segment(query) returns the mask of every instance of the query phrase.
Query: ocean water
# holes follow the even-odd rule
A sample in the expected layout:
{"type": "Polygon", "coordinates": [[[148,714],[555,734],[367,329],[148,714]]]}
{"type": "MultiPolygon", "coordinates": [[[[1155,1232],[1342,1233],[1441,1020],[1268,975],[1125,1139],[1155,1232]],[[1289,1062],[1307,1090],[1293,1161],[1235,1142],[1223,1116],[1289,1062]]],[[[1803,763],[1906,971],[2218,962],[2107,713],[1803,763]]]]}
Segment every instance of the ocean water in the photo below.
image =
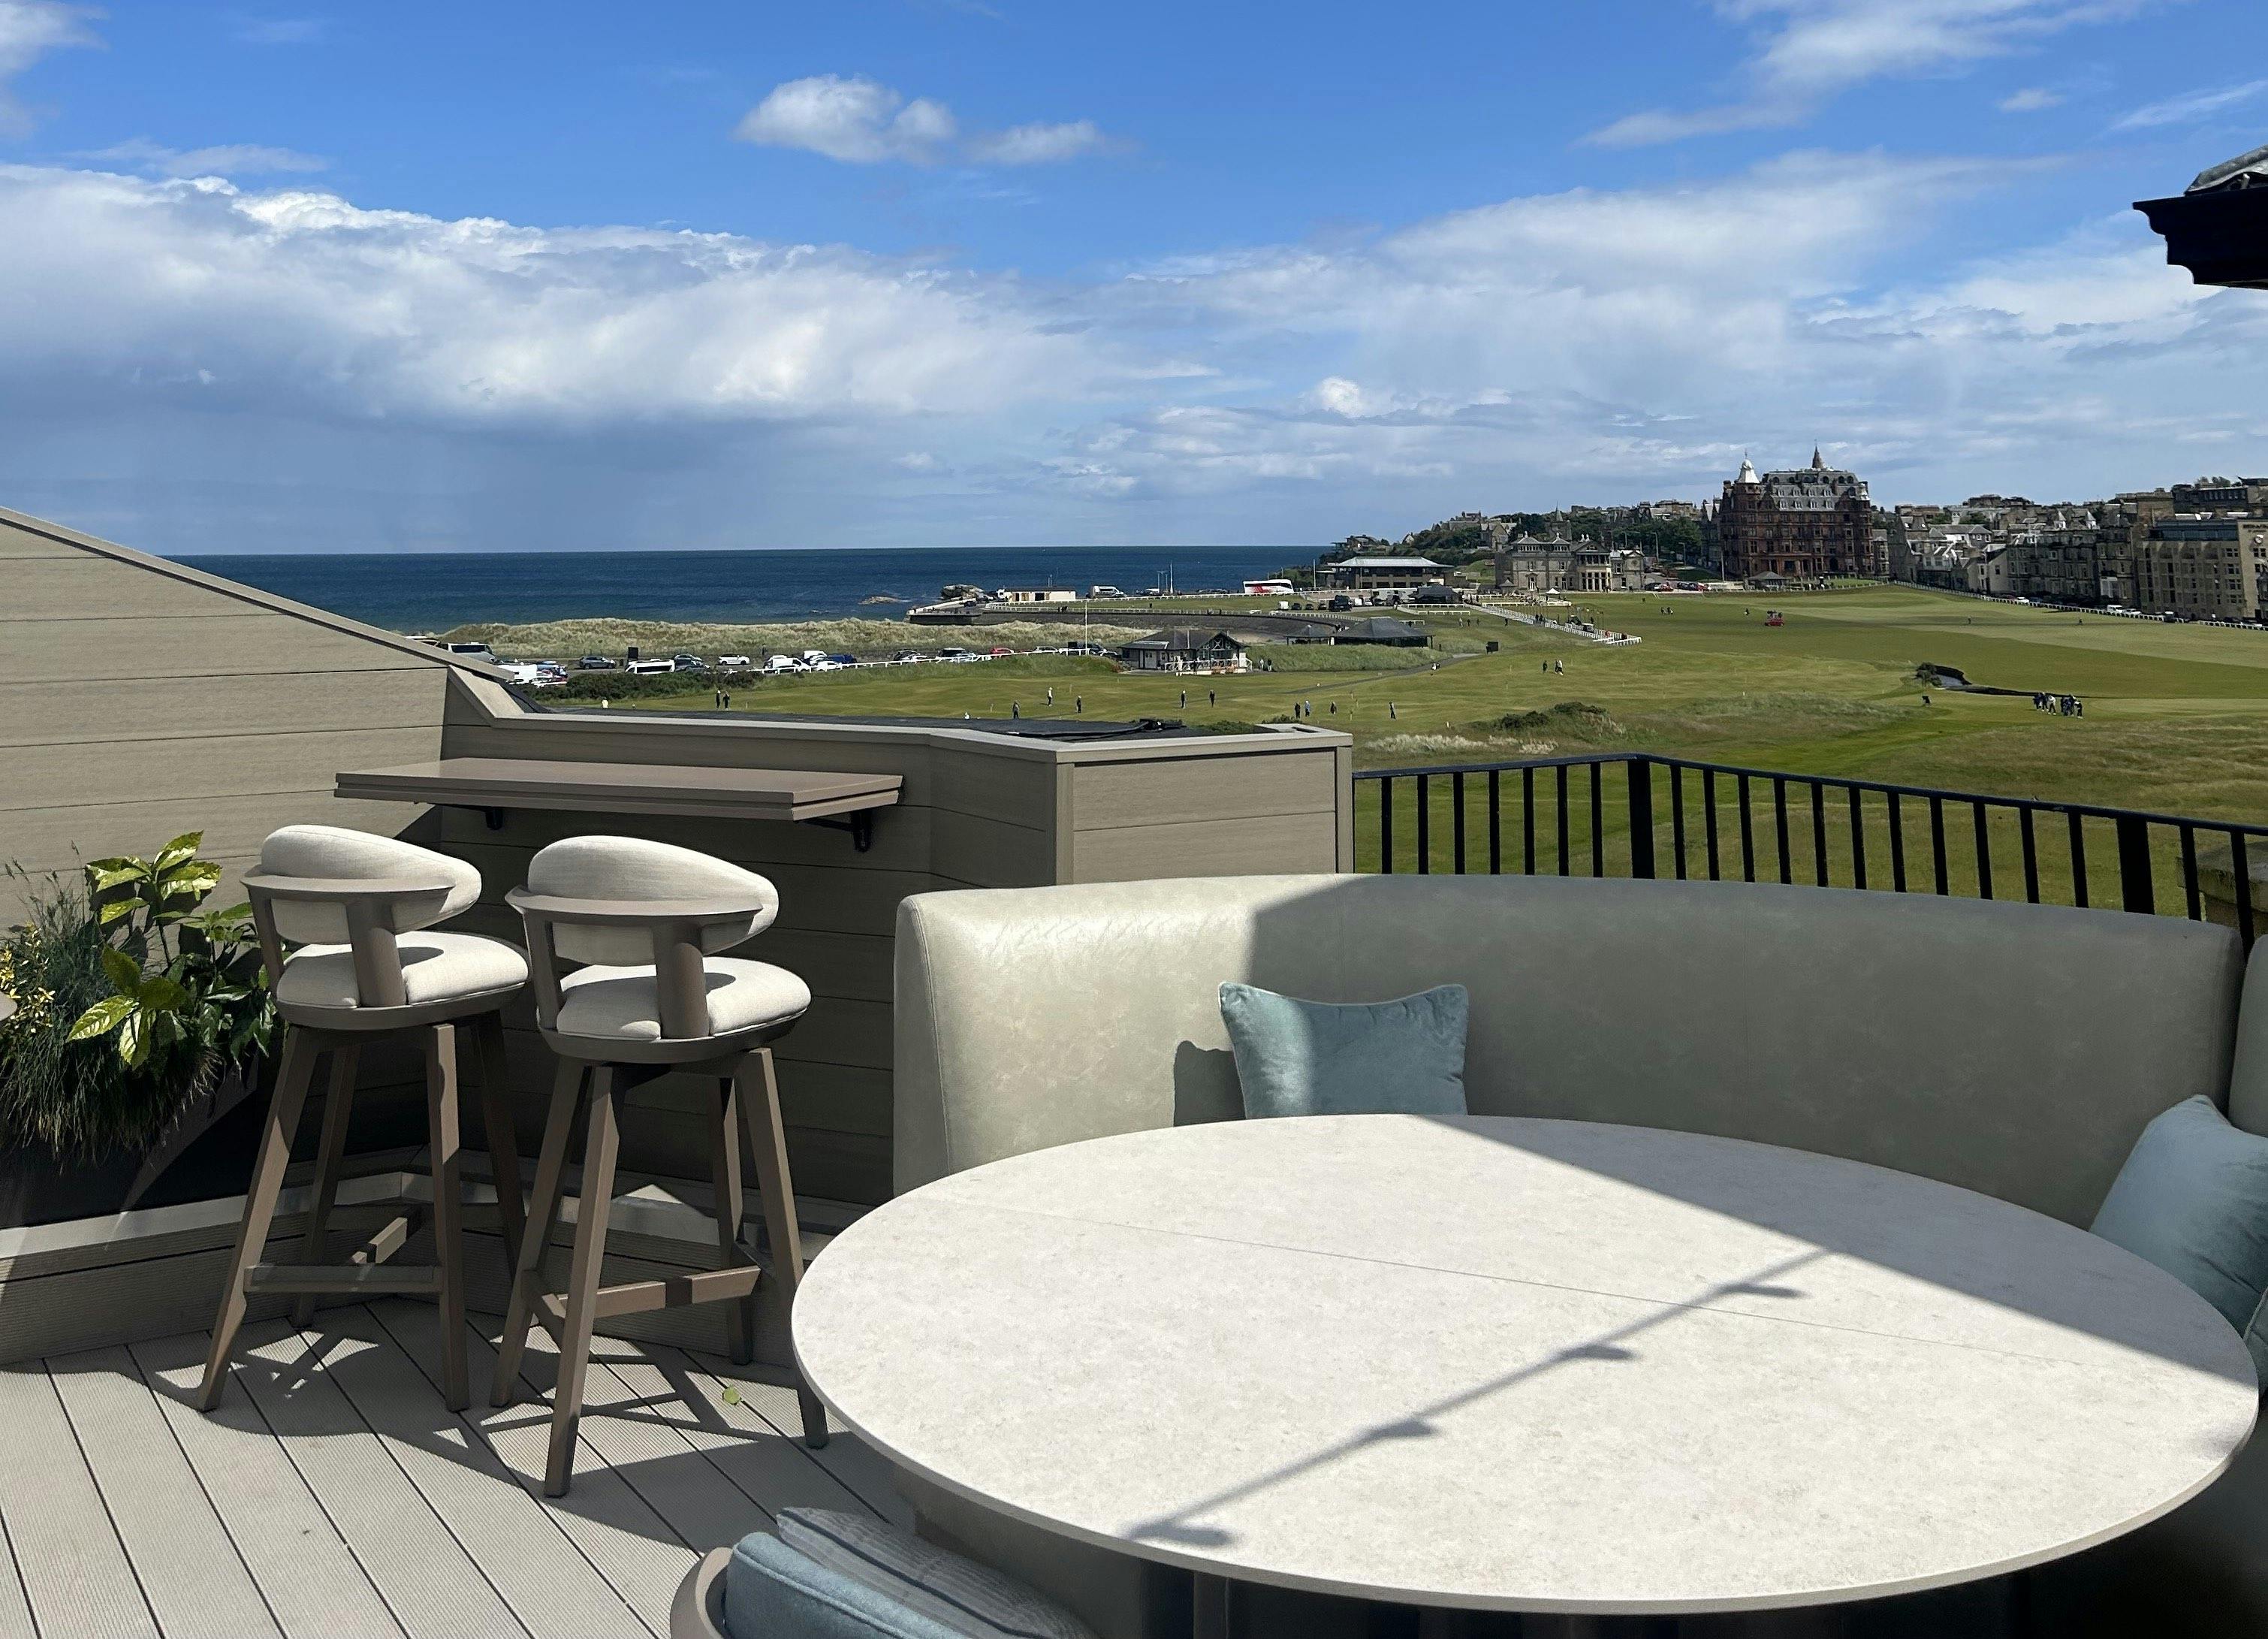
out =
{"type": "Polygon", "coordinates": [[[180,560],[197,568],[387,629],[423,633],[474,623],[521,624],[577,617],[750,622],[902,615],[908,605],[935,601],[944,585],[1089,587],[1106,583],[1133,593],[1170,582],[1178,590],[1234,589],[1246,579],[1274,574],[1293,563],[1313,561],[1317,548],[1295,546],[1131,547],[998,549],[790,550],[596,553],[200,556],[180,560]],[[878,595],[905,602],[868,605],[878,595]]]}

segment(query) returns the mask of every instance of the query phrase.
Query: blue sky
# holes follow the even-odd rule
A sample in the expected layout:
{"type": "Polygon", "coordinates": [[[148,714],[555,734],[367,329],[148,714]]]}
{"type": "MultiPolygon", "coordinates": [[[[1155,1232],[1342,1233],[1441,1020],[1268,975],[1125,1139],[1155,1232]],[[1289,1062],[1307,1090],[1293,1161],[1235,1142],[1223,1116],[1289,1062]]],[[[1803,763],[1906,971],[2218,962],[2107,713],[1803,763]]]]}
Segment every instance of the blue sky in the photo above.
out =
{"type": "Polygon", "coordinates": [[[2268,137],[2268,14],[2254,0],[1618,0],[1584,5],[1042,5],[1017,0],[839,0],[822,7],[746,4],[224,7],[0,0],[0,502],[162,551],[1281,541],[1403,530],[1454,511],[1711,492],[1745,453],[1783,465],[1822,445],[1894,500],[2001,491],[2068,498],[2268,463],[2268,294],[2196,291],[2127,205],[2268,137]]]}

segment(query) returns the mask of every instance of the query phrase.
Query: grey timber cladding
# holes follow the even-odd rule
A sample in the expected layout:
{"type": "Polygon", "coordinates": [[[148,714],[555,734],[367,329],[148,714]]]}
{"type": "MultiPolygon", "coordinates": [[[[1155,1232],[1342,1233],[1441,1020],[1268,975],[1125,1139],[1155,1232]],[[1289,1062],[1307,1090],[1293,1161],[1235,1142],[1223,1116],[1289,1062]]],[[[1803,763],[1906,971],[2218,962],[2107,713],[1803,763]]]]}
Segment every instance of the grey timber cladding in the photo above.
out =
{"type": "MultiPolygon", "coordinates": [[[[0,511],[0,856],[37,875],[73,870],[81,860],[123,852],[145,853],[182,831],[203,829],[208,853],[236,871],[249,862],[268,831],[295,820],[396,832],[406,816],[386,805],[340,802],[330,792],[338,767],[432,757],[438,749],[451,663],[401,639],[13,513],[0,511]]],[[[20,913],[20,894],[12,883],[0,883],[0,924],[20,913]]]]}

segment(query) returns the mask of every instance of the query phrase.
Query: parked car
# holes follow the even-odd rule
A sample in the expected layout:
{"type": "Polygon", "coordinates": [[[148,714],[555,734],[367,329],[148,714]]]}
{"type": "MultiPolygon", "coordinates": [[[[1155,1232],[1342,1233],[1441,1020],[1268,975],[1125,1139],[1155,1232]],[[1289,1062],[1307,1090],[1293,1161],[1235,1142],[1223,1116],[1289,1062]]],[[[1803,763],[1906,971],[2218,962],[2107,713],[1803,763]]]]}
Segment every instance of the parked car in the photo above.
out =
{"type": "Polygon", "coordinates": [[[674,667],[679,671],[697,672],[710,670],[707,661],[696,655],[686,653],[681,653],[672,657],[674,667]]]}
{"type": "Polygon", "coordinates": [[[960,663],[974,661],[977,657],[967,650],[960,647],[947,646],[938,651],[938,658],[942,661],[960,663]]]}
{"type": "Polygon", "coordinates": [[[585,656],[577,662],[578,668],[584,670],[606,670],[616,668],[616,661],[604,654],[592,653],[585,656]]]}
{"type": "Polygon", "coordinates": [[[819,658],[803,662],[801,669],[813,673],[828,672],[843,669],[842,663],[822,653],[819,658]]]}
{"type": "Polygon", "coordinates": [[[795,658],[783,654],[774,654],[769,657],[762,669],[767,676],[792,675],[804,669],[803,662],[795,658]]]}
{"type": "Polygon", "coordinates": [[[752,668],[754,663],[749,656],[743,654],[723,654],[718,657],[718,665],[727,670],[744,670],[752,668]]]}
{"type": "Polygon", "coordinates": [[[823,657],[841,667],[855,667],[860,663],[856,656],[846,653],[836,653],[823,657]]]}
{"type": "Polygon", "coordinates": [[[895,663],[903,664],[928,663],[936,658],[927,651],[902,651],[895,658],[895,663]]]}
{"type": "Polygon", "coordinates": [[[1011,656],[1013,653],[1010,648],[1000,646],[993,646],[989,651],[988,658],[999,658],[1011,656]]]}

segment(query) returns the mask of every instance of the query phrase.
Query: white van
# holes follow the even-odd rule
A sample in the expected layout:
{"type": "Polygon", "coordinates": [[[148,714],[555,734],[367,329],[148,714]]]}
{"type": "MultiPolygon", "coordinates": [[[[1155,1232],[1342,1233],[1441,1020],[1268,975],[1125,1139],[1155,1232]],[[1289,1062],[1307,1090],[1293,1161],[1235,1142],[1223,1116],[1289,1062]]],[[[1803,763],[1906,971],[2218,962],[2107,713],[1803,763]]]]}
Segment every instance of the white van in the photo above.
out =
{"type": "Polygon", "coordinates": [[[800,661],[784,654],[774,654],[769,657],[763,668],[765,675],[782,675],[796,673],[803,669],[803,664],[800,661]]]}
{"type": "Polygon", "coordinates": [[[672,660],[654,658],[629,661],[624,668],[629,676],[651,676],[674,673],[677,669],[676,663],[672,660]]]}
{"type": "Polygon", "coordinates": [[[446,653],[491,664],[497,664],[497,660],[490,645],[484,642],[445,642],[435,645],[446,653]]]}

